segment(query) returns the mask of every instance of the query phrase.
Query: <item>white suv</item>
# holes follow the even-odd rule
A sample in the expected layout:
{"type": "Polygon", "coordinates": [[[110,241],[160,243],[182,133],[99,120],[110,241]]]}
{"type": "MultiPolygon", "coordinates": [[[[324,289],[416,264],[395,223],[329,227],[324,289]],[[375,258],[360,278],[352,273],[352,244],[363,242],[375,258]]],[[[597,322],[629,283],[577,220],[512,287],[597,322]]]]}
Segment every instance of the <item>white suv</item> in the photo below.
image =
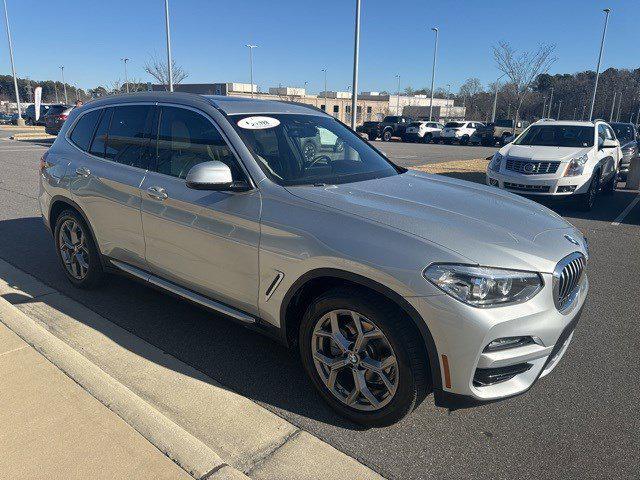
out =
{"type": "Polygon", "coordinates": [[[583,210],[590,210],[593,206],[598,190],[611,194],[614,190],[619,162],[622,157],[620,145],[613,130],[606,122],[597,120],[593,122],[561,121],[539,121],[532,125],[513,141],[500,149],[493,157],[487,168],[487,184],[527,195],[558,197],[571,197],[583,210]]]}
{"type": "Polygon", "coordinates": [[[442,142],[448,144],[458,142],[462,145],[468,144],[471,137],[477,129],[485,125],[483,123],[472,121],[454,121],[446,123],[440,135],[442,142]]]}
{"type": "Polygon", "coordinates": [[[419,120],[409,124],[402,138],[406,142],[418,142],[429,143],[438,137],[444,127],[443,124],[426,120],[419,120]]]}

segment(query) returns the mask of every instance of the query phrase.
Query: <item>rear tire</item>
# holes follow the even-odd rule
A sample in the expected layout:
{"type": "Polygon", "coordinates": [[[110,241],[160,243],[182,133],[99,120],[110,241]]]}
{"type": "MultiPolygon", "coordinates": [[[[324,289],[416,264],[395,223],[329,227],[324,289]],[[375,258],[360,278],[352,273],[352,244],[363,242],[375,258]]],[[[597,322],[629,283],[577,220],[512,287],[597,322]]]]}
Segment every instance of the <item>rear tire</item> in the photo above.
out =
{"type": "Polygon", "coordinates": [[[391,140],[392,136],[391,131],[387,130],[383,132],[382,137],[382,141],[387,142],[391,140]]]}
{"type": "Polygon", "coordinates": [[[65,210],[57,217],[54,233],[56,252],[63,271],[69,280],[75,287],[85,289],[95,288],[103,282],[105,275],[103,269],[99,252],[89,228],[81,216],[73,210],[65,210]]]}
{"type": "Polygon", "coordinates": [[[465,136],[461,137],[460,142],[459,140],[460,145],[468,145],[469,141],[469,136],[467,135],[463,135],[465,136]]]}
{"type": "Polygon", "coordinates": [[[433,137],[431,133],[425,133],[425,135],[423,137],[422,142],[427,144],[430,143],[431,143],[433,137]]]}
{"type": "Polygon", "coordinates": [[[398,307],[376,294],[349,287],[341,287],[326,292],[315,299],[308,307],[303,317],[299,334],[299,346],[302,363],[313,384],[327,403],[342,416],[354,422],[369,426],[386,426],[397,422],[417,407],[430,391],[431,384],[421,339],[411,326],[411,321],[398,307]],[[358,331],[356,321],[360,323],[360,330],[371,338],[358,347],[358,331]],[[378,373],[370,368],[372,358],[379,365],[388,365],[378,373]],[[365,389],[357,388],[356,378],[365,383],[365,389]],[[337,330],[340,343],[334,340],[337,330]],[[331,361],[332,368],[327,367],[327,360],[331,361]]]}

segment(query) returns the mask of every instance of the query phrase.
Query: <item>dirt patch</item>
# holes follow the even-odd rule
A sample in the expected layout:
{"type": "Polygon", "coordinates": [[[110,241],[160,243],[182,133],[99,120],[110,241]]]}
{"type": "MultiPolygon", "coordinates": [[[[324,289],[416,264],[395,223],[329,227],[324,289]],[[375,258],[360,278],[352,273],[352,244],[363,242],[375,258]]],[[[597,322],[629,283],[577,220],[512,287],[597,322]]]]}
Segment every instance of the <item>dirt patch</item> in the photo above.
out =
{"type": "Polygon", "coordinates": [[[479,183],[486,183],[486,177],[485,173],[489,161],[485,159],[474,159],[472,160],[454,161],[421,165],[413,167],[413,169],[433,174],[438,174],[479,183]]]}

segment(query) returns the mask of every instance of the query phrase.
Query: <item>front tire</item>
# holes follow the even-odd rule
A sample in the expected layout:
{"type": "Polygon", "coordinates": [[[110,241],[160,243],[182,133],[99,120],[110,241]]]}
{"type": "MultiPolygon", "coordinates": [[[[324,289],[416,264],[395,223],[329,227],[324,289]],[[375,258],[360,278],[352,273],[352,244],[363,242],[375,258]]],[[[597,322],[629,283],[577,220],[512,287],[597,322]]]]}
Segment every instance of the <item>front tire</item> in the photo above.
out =
{"type": "Polygon", "coordinates": [[[424,138],[423,136],[422,142],[427,144],[430,143],[431,143],[433,137],[431,133],[425,133],[424,138]]]}
{"type": "Polygon", "coordinates": [[[598,191],[600,187],[600,175],[599,171],[595,171],[591,179],[590,185],[588,191],[580,196],[577,201],[577,205],[580,210],[585,211],[591,211],[595,203],[598,191]]]}
{"type": "Polygon", "coordinates": [[[424,399],[430,388],[430,384],[424,350],[418,335],[411,327],[411,322],[401,310],[376,294],[346,287],[331,290],[317,297],[307,309],[303,317],[299,335],[300,354],[304,367],[312,382],[321,395],[338,414],[354,422],[369,426],[385,426],[395,423],[411,412],[424,399]]]}
{"type": "Polygon", "coordinates": [[[382,141],[387,142],[391,140],[392,136],[392,134],[390,130],[387,130],[383,132],[382,137],[382,141]]]}
{"type": "Polygon", "coordinates": [[[463,135],[465,136],[461,137],[460,142],[459,140],[460,145],[468,145],[470,137],[467,135],[463,135]]]}
{"type": "Polygon", "coordinates": [[[94,288],[101,284],[104,278],[104,274],[98,249],[87,225],[79,214],[72,210],[65,210],[57,217],[54,233],[56,252],[64,273],[72,284],[78,288],[87,289],[94,288]]]}
{"type": "Polygon", "coordinates": [[[608,195],[613,195],[616,186],[618,174],[617,175],[617,172],[612,175],[610,180],[609,180],[602,186],[601,190],[603,194],[608,195]]]}

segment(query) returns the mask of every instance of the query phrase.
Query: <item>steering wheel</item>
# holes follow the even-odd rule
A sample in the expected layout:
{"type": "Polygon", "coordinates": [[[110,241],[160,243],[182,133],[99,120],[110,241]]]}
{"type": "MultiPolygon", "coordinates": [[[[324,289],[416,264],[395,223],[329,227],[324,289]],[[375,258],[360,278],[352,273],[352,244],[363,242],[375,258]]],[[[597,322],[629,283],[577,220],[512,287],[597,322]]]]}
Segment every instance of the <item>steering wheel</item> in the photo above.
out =
{"type": "Polygon", "coordinates": [[[310,160],[305,166],[305,169],[308,169],[312,167],[318,163],[322,160],[326,161],[327,165],[327,166],[331,166],[332,160],[329,156],[325,155],[319,155],[310,160]]]}

